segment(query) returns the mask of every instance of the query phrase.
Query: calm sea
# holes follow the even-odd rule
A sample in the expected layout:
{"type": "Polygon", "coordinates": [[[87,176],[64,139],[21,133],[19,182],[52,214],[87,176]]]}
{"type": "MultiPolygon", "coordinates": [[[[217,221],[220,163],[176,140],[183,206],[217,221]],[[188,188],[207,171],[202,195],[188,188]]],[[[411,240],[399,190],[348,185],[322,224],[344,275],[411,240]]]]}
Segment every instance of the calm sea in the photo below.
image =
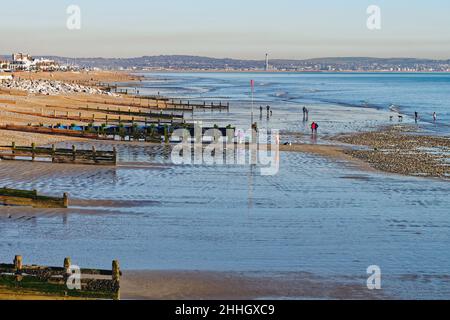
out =
{"type": "MultiPolygon", "coordinates": [[[[337,74],[323,73],[306,74],[292,73],[163,73],[145,74],[149,78],[139,89],[141,94],[158,94],[186,99],[221,100],[231,101],[243,108],[250,106],[250,80],[255,80],[255,113],[259,114],[259,106],[269,104],[275,108],[290,114],[284,122],[284,126],[293,129],[289,126],[292,116],[299,112],[303,105],[309,106],[312,111],[319,106],[328,106],[330,111],[325,121],[340,120],[339,110],[350,107],[354,108],[343,121],[347,122],[358,121],[368,121],[373,116],[368,110],[365,118],[361,111],[369,108],[387,112],[398,112],[412,118],[417,110],[421,120],[419,124],[434,132],[445,134],[450,134],[450,74],[419,74],[415,73],[405,74],[364,73],[360,74],[348,73],[337,74]],[[433,124],[433,112],[437,112],[438,122],[433,124]],[[357,115],[352,119],[352,113],[357,115]]],[[[381,125],[388,117],[379,118],[381,125]]]]}

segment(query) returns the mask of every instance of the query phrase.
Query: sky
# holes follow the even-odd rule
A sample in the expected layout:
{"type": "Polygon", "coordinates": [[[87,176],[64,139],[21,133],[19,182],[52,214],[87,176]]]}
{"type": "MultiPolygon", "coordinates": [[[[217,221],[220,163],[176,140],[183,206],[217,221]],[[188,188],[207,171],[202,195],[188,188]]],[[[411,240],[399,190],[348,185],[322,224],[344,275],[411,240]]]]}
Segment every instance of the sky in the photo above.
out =
{"type": "Polygon", "coordinates": [[[19,2],[3,0],[0,9],[0,54],[9,54],[13,52],[25,52],[35,55],[55,55],[71,57],[134,57],[146,55],[179,54],[263,60],[266,52],[273,58],[298,59],[339,56],[399,57],[450,59],[450,1],[445,0],[239,0],[23,0],[19,2]],[[81,10],[81,30],[68,30],[66,23],[69,16],[66,11],[69,5],[78,5],[81,10]],[[369,16],[366,11],[369,5],[378,5],[381,10],[381,30],[368,30],[366,23],[369,16]]]}

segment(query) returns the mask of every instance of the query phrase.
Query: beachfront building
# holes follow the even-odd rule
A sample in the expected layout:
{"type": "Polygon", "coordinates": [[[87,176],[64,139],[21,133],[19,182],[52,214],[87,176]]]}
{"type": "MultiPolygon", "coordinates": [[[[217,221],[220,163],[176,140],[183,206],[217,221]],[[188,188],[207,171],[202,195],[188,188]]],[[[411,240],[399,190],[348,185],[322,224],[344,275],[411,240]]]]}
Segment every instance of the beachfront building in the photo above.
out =
{"type": "Polygon", "coordinates": [[[30,70],[34,60],[30,55],[21,53],[16,53],[12,54],[12,61],[10,64],[10,68],[15,71],[30,70]]]}
{"type": "Polygon", "coordinates": [[[42,59],[34,59],[31,55],[27,54],[20,53],[12,54],[12,61],[10,64],[10,68],[15,71],[55,71],[59,69],[59,65],[53,60],[41,58],[42,59]]]}
{"type": "Polygon", "coordinates": [[[14,77],[10,74],[6,73],[4,73],[0,71],[0,82],[8,80],[12,80],[13,78],[14,77]]]}
{"type": "Polygon", "coordinates": [[[6,71],[10,69],[10,65],[9,61],[4,60],[0,60],[0,71],[6,71]]]}
{"type": "Polygon", "coordinates": [[[35,60],[34,61],[34,68],[35,70],[46,71],[55,71],[59,69],[59,64],[54,61],[54,60],[47,59],[41,58],[43,59],[35,60]]]}

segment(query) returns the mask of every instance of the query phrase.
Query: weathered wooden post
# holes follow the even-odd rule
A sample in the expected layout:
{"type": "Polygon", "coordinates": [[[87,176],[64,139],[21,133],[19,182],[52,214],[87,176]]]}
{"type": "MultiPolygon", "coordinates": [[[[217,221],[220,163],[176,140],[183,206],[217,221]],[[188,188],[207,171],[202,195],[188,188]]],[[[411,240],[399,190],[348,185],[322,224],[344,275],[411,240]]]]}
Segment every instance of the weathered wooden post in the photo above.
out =
{"type": "Polygon", "coordinates": [[[52,144],[52,162],[55,162],[56,148],[55,144],[52,144]]]}
{"type": "Polygon", "coordinates": [[[11,147],[12,150],[13,160],[15,160],[15,149],[16,145],[15,142],[12,142],[12,149],[11,147]]]}
{"type": "Polygon", "coordinates": [[[72,157],[74,159],[72,159],[74,163],[76,160],[76,146],[74,145],[72,145],[72,157]]]}
{"type": "Polygon", "coordinates": [[[56,110],[54,110],[53,113],[53,117],[56,118],[56,110]]]}
{"type": "Polygon", "coordinates": [[[35,143],[32,143],[31,147],[32,151],[32,161],[36,160],[35,159],[35,146],[36,148],[35,143]]]}
{"type": "Polygon", "coordinates": [[[70,257],[66,257],[64,260],[64,267],[66,274],[69,274],[70,273],[71,259],[70,257]]]}
{"type": "Polygon", "coordinates": [[[112,280],[115,281],[120,282],[120,269],[119,262],[118,260],[114,260],[112,263],[112,280]]]}
{"type": "Polygon", "coordinates": [[[15,275],[15,280],[19,282],[22,280],[22,276],[23,262],[22,256],[18,255],[16,255],[14,259],[14,263],[15,275]]]}
{"type": "Polygon", "coordinates": [[[82,114],[83,113],[79,112],[79,119],[81,122],[82,118],[82,114]]]}
{"type": "Polygon", "coordinates": [[[115,292],[114,293],[114,300],[120,300],[120,269],[119,262],[118,260],[114,260],[112,263],[112,280],[114,283],[115,292]]]}
{"type": "Polygon", "coordinates": [[[63,206],[64,208],[68,208],[69,206],[69,197],[68,193],[63,193],[63,206]]]}
{"type": "Polygon", "coordinates": [[[16,272],[20,272],[22,270],[23,266],[23,260],[22,256],[18,255],[16,255],[14,259],[14,267],[16,272]]]}
{"type": "Polygon", "coordinates": [[[113,147],[113,158],[114,164],[117,164],[117,151],[116,147],[113,147]]]}
{"type": "Polygon", "coordinates": [[[165,143],[168,144],[169,142],[169,129],[167,125],[165,125],[164,128],[164,133],[165,143]]]}
{"type": "Polygon", "coordinates": [[[96,162],[97,162],[96,155],[96,150],[95,146],[92,146],[92,151],[93,161],[96,162]]]}

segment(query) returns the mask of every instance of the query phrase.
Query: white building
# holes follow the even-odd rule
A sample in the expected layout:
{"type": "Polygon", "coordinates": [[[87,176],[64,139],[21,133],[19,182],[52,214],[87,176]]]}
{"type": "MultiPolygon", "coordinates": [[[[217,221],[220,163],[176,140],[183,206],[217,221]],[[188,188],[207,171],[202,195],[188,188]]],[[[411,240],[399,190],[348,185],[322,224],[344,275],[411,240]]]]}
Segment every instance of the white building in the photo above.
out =
{"type": "Polygon", "coordinates": [[[10,68],[15,71],[17,70],[26,71],[34,70],[49,71],[54,71],[59,69],[59,65],[53,60],[41,58],[42,59],[34,59],[31,55],[20,53],[16,53],[12,55],[12,61],[10,64],[10,68]]]}
{"type": "Polygon", "coordinates": [[[0,82],[3,81],[7,80],[11,80],[13,79],[12,75],[8,74],[0,73],[0,82]]]}

